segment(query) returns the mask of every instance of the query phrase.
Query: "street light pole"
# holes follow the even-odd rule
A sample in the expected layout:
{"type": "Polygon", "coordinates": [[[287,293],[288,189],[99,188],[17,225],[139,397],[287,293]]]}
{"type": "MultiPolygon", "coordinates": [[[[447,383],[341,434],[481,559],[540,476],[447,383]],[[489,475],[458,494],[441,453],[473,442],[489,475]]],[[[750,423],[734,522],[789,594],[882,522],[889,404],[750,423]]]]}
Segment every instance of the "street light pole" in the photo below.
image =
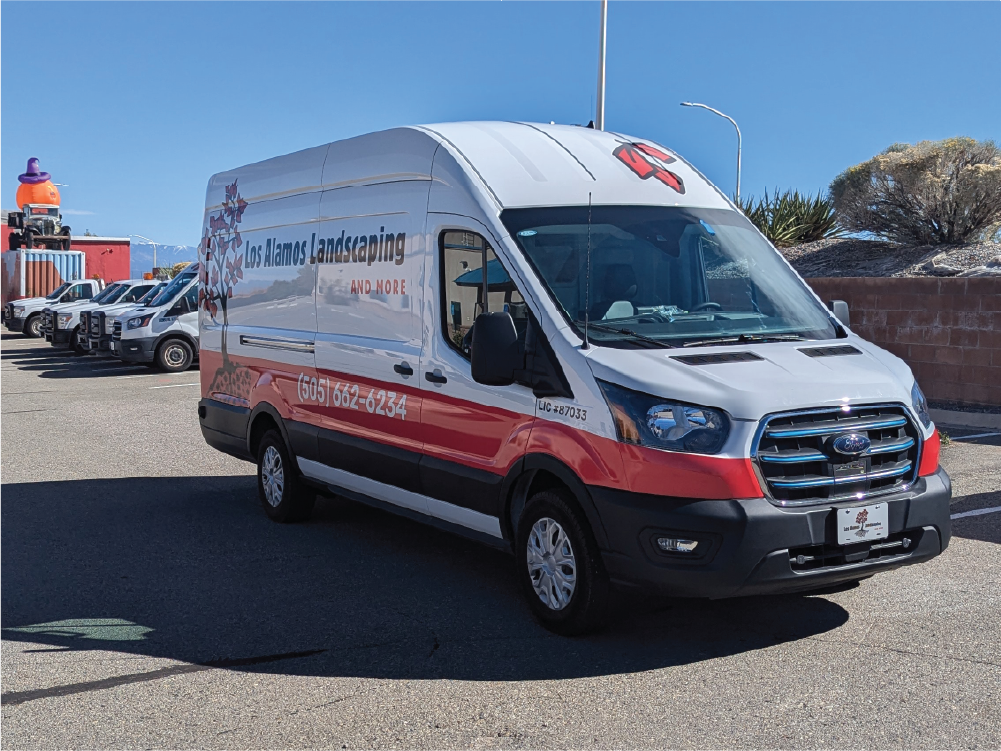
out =
{"type": "Polygon", "coordinates": [[[133,237],[141,239],[146,241],[153,245],[153,266],[154,274],[157,267],[156,254],[157,243],[149,238],[141,235],[135,234],[130,234],[129,237],[133,237]]]}
{"type": "Polygon", "coordinates": [[[727,115],[713,108],[701,103],[681,102],[682,106],[703,108],[710,111],[717,115],[726,119],[735,127],[737,135],[737,162],[736,185],[736,203],[739,204],[740,198],[741,157],[741,132],[735,120],[727,115]]]}
{"type": "Polygon", "coordinates": [[[606,45],[607,11],[607,0],[601,0],[601,10],[599,44],[599,60],[595,124],[596,130],[604,130],[605,73],[606,45]]]}

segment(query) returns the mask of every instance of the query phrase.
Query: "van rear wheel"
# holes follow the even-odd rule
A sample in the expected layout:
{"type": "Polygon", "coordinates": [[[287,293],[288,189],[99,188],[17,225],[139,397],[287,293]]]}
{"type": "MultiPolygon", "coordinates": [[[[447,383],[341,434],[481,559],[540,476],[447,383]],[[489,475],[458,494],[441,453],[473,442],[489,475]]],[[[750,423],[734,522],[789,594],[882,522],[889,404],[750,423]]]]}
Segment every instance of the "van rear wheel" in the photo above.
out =
{"type": "Polygon", "coordinates": [[[265,512],[272,520],[283,523],[306,521],[311,514],[315,500],[315,494],[302,486],[294,466],[291,461],[282,436],[275,430],[268,430],[260,441],[257,455],[259,495],[265,512]]]}
{"type": "Polygon", "coordinates": [[[534,494],[528,502],[518,524],[516,559],[523,590],[537,618],[546,629],[565,636],[581,635],[600,628],[605,623],[610,586],[596,542],[584,516],[575,503],[562,491],[548,490],[534,494]]]}
{"type": "Polygon", "coordinates": [[[193,360],[193,351],[189,344],[181,339],[169,339],[161,344],[157,349],[155,359],[157,367],[164,372],[172,373],[183,372],[189,368],[193,360]]]}

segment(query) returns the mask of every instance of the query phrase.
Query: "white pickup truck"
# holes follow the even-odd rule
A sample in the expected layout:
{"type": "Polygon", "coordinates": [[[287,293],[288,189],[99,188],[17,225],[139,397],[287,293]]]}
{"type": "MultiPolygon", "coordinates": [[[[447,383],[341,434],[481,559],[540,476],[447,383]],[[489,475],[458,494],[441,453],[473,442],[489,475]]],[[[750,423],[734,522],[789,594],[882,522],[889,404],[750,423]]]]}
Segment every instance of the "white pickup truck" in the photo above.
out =
{"type": "Polygon", "coordinates": [[[168,283],[164,281],[153,282],[154,286],[143,296],[133,302],[126,302],[120,301],[112,305],[102,306],[84,314],[86,318],[86,326],[81,325],[81,332],[86,331],[87,341],[87,346],[91,353],[99,355],[111,354],[111,344],[114,328],[114,323],[117,316],[148,305],[168,283]]]}
{"type": "Polygon", "coordinates": [[[96,279],[88,279],[65,282],[46,296],[27,298],[14,301],[7,304],[3,312],[4,324],[9,331],[22,334],[28,337],[37,338],[42,337],[42,312],[45,307],[57,304],[92,299],[104,289],[104,282],[96,279]]]}
{"type": "Polygon", "coordinates": [[[89,312],[104,306],[108,306],[121,302],[129,302],[134,303],[143,297],[157,283],[151,280],[133,279],[114,282],[92,299],[46,307],[43,311],[43,331],[45,338],[55,347],[72,349],[81,356],[89,351],[86,335],[89,312]]]}

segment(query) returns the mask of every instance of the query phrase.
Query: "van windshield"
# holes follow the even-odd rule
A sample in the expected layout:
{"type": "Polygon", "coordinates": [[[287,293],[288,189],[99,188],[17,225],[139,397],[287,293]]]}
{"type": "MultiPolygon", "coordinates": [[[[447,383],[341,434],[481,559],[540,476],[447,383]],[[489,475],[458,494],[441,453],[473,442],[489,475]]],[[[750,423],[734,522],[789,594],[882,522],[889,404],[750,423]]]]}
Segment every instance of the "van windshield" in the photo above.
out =
{"type": "Polygon", "coordinates": [[[167,284],[148,305],[148,307],[160,307],[169,304],[191,281],[197,277],[197,263],[194,268],[190,266],[186,268],[184,272],[180,274],[167,284]]]}
{"type": "Polygon", "coordinates": [[[69,282],[65,282],[50,293],[44,297],[46,299],[53,300],[59,297],[69,288],[70,284],[69,282]]]}
{"type": "Polygon", "coordinates": [[[741,214],[733,210],[678,207],[596,206],[588,210],[587,206],[504,210],[501,218],[565,317],[581,334],[587,310],[589,314],[589,338],[596,344],[616,347],[695,346],[741,342],[835,338],[839,332],[830,315],[780,256],[741,214]],[[590,235],[590,284],[587,272],[590,235]]]}
{"type": "Polygon", "coordinates": [[[103,304],[110,299],[117,296],[117,293],[125,287],[125,285],[119,284],[111,284],[101,291],[90,300],[88,302],[92,303],[103,304]]]}

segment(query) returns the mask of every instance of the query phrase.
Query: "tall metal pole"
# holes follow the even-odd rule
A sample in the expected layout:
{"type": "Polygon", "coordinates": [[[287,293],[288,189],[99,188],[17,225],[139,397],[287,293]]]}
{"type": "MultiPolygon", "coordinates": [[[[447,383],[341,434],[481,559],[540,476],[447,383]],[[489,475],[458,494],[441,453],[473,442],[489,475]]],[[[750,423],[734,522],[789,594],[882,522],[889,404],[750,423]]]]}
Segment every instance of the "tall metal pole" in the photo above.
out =
{"type": "Polygon", "coordinates": [[[606,49],[607,7],[607,0],[601,0],[600,36],[599,37],[599,60],[596,107],[595,120],[595,128],[598,130],[604,130],[605,71],[606,49]]]}
{"type": "Polygon", "coordinates": [[[135,237],[146,241],[153,245],[153,264],[154,274],[157,267],[156,254],[157,243],[149,238],[136,234],[131,234],[130,237],[135,237]]]}
{"type": "Polygon", "coordinates": [[[739,127],[734,119],[716,109],[700,103],[682,102],[681,106],[696,107],[706,109],[727,120],[734,126],[737,134],[737,160],[736,189],[735,202],[739,204],[740,196],[741,164],[742,136],[739,127]]]}

